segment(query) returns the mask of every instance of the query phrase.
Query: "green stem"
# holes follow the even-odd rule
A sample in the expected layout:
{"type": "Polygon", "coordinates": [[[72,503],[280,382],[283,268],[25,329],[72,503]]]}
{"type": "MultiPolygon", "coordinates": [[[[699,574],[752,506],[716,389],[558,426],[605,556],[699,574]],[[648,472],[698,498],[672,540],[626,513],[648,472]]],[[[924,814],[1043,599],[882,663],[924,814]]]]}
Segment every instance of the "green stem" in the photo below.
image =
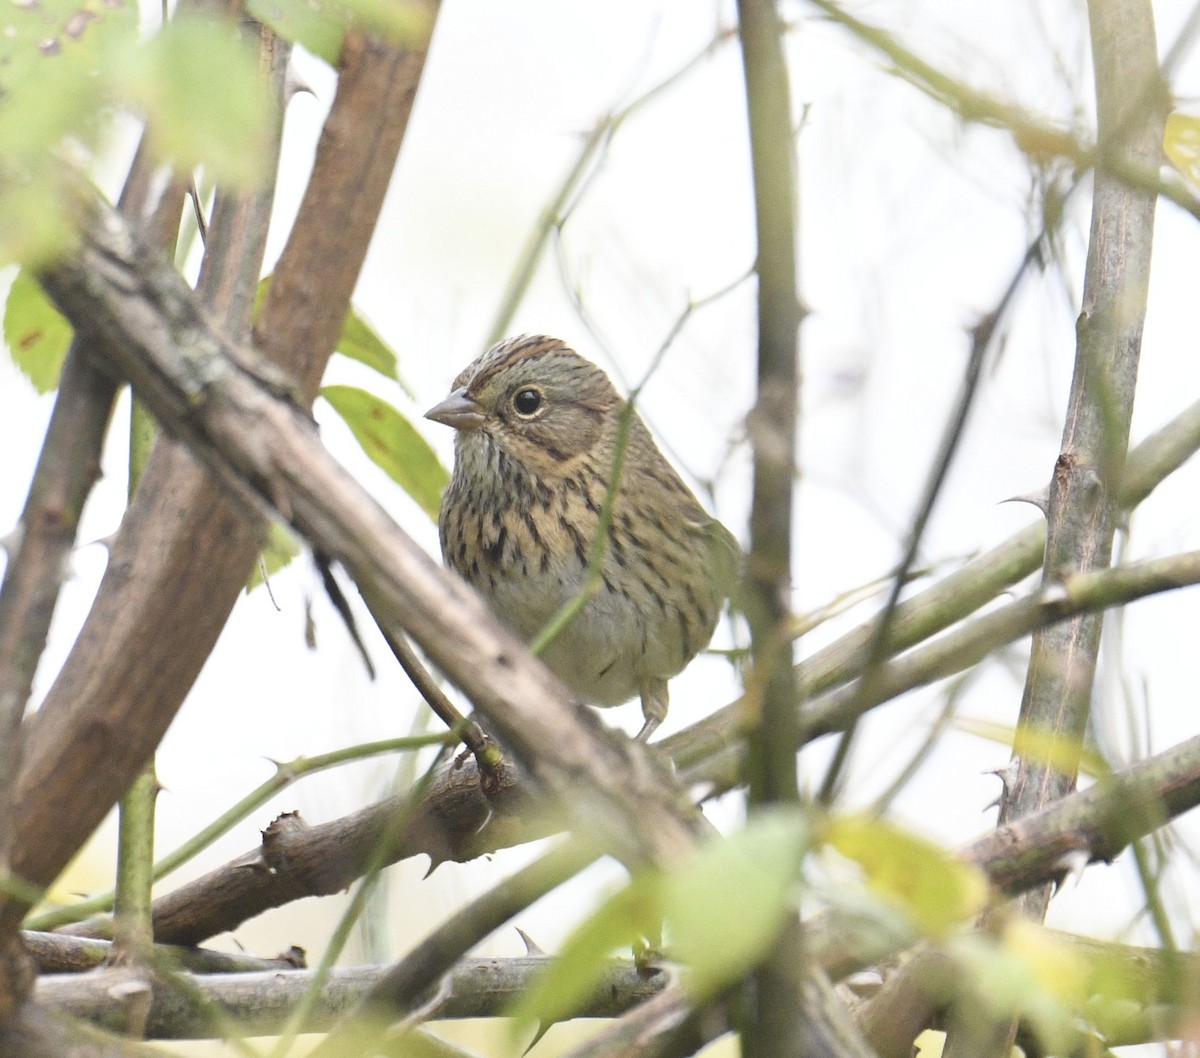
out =
{"type": "MultiPolygon", "coordinates": [[[[276,763],[276,773],[189,840],[155,864],[152,874],[153,881],[158,881],[194,857],[297,779],[348,762],[399,751],[415,750],[431,745],[444,744],[451,736],[448,732],[429,735],[393,739],[363,744],[311,757],[301,757],[289,762],[276,763]]],[[[79,921],[91,915],[106,912],[113,907],[114,893],[110,891],[69,906],[31,917],[24,924],[24,928],[37,931],[49,931],[69,923],[79,921]]]]}
{"type": "MultiPolygon", "coordinates": [[[[116,957],[141,959],[153,943],[152,900],[155,806],[159,786],[152,758],[143,771],[134,781],[119,803],[118,848],[115,900],[114,945],[116,957]]],[[[129,436],[129,474],[128,497],[132,500],[154,443],[156,428],[154,418],[138,400],[131,398],[129,436]]]]}

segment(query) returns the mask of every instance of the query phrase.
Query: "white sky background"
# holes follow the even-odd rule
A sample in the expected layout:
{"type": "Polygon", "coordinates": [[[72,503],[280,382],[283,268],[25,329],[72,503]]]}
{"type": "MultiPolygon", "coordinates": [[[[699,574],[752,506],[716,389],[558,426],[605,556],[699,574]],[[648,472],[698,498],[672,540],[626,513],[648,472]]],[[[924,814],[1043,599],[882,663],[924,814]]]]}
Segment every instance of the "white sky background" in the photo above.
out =
{"type": "MultiPolygon", "coordinates": [[[[804,611],[886,573],[896,560],[968,355],[967,328],[1000,297],[1030,236],[1028,168],[1003,132],[961,126],[803,3],[784,8],[799,25],[789,44],[795,102],[810,108],[800,144],[802,288],[812,312],[802,331],[804,384],[795,606],[804,611]]],[[[456,372],[479,352],[516,254],[596,121],[675,71],[731,20],[728,5],[636,0],[597,5],[563,0],[445,0],[415,113],[355,303],[394,347],[417,402],[387,394],[415,416],[442,397],[456,372]]],[[[622,126],[564,232],[562,256],[582,292],[596,335],[579,319],[550,256],[511,330],[557,334],[633,385],[689,299],[721,289],[751,265],[753,232],[741,68],[732,42],[622,126]]],[[[306,561],[273,580],[280,614],[261,591],[243,601],[161,749],[159,820],[165,851],[269,774],[262,757],[283,759],[407,732],[416,700],[363,620],[382,677],[371,685],[327,604],[317,601],[319,650],[303,643],[303,597],[318,590],[306,561]]],[[[1043,487],[1054,465],[1070,374],[1089,202],[1078,196],[1066,234],[1068,286],[1053,272],[1026,285],[1004,355],[992,366],[922,551],[928,562],[960,559],[1028,524],[1033,508],[999,501],[1043,487]]],[[[916,52],[985,90],[1062,121],[1091,111],[1083,3],[879,0],[854,6],[864,19],[893,27],[916,52]]],[[[692,481],[717,481],[715,511],[744,541],[749,471],[744,446],[728,449],[752,400],[754,353],[753,287],[748,285],[693,318],[643,392],[641,411],[692,481]]],[[[1115,678],[1103,679],[1095,710],[1104,730],[1127,731],[1127,708],[1150,710],[1154,750],[1195,734],[1197,597],[1181,593],[1130,607],[1120,665],[1135,693],[1129,704],[1115,678]]],[[[1195,222],[1161,204],[1134,432],[1136,442],[1200,394],[1194,343],[1195,222]]],[[[896,805],[897,816],[953,847],[992,826],[998,781],[981,773],[1008,761],[1006,747],[952,733],[896,805]]],[[[445,866],[420,884],[424,864],[400,867],[391,915],[394,943],[406,947],[456,904],[529,856],[522,849],[477,864],[445,866]]],[[[864,805],[886,785],[919,744],[941,701],[935,692],[912,695],[871,715],[855,759],[849,802],[864,805]]],[[[277,808],[320,822],[362,806],[387,784],[391,766],[375,763],[296,785],[203,858],[208,868],[251,846],[277,808]]],[[[0,526],[17,521],[50,405],[0,362],[0,420],[9,443],[0,483],[0,526]]],[[[1137,512],[1128,552],[1137,558],[1196,548],[1196,470],[1189,466],[1137,512]]],[[[299,67],[317,94],[292,102],[272,254],[277,253],[300,194],[319,122],[332,97],[333,76],[311,60],[299,67]]],[[[1050,921],[1107,936],[1125,927],[1139,897],[1124,861],[1055,899],[1050,921]]],[[[423,545],[436,553],[435,528],[357,449],[347,431],[318,404],[326,441],[423,545]]],[[[80,548],[38,683],[39,698],[66,652],[104,566],[102,547],[80,548]]],[[[709,657],[673,682],[669,732],[726,703],[737,690],[725,663],[709,657]]],[[[265,953],[296,943],[321,951],[329,910],[308,902],[238,930],[246,947],[265,953]]],[[[1021,692],[1023,647],[1010,667],[990,665],[962,706],[963,715],[1014,723],[1021,692]]],[[[86,542],[114,532],[123,502],[123,452],[113,446],[80,535],[86,542]]],[[[582,904],[576,892],[548,902],[520,920],[545,948],[556,943],[582,904]]],[[[1156,2],[1161,52],[1168,48],[1191,0],[1156,2]]],[[[99,887],[112,877],[107,848],[75,884],[99,887]]],[[[1196,96],[1200,64],[1190,59],[1175,78],[1179,96],[1196,96]]],[[[329,378],[376,387],[375,377],[338,363],[329,378]]],[[[641,722],[636,703],[604,715],[631,731],[641,722]]],[[[819,783],[826,750],[803,755],[805,780],[819,783]]],[[[450,431],[422,422],[425,433],[449,462],[450,431]]],[[[1197,878],[1190,872],[1173,879],[1195,899],[1197,878]]],[[[804,654],[847,625],[812,634],[804,654]]],[[[494,949],[520,950],[508,935],[494,949]]]]}

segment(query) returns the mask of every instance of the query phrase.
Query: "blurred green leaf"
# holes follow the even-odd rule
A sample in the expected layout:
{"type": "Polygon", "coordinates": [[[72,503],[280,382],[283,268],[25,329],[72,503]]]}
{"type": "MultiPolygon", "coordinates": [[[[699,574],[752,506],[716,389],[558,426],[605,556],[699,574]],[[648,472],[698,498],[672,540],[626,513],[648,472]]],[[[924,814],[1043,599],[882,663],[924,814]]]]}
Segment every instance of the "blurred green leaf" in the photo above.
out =
{"type": "Polygon", "coordinates": [[[137,5],[121,0],[29,0],[7,4],[0,34],[0,262],[16,260],[37,265],[66,251],[72,227],[64,193],[67,161],[52,151],[69,137],[75,153],[86,155],[110,120],[112,97],[111,70],[119,69],[136,42],[137,5]]]}
{"type": "Polygon", "coordinates": [[[428,39],[432,31],[435,8],[428,0],[341,0],[341,5],[355,25],[392,42],[402,44],[419,43],[428,39]]]}
{"type": "Polygon", "coordinates": [[[39,393],[45,394],[55,389],[73,334],[72,326],[59,312],[39,284],[26,269],[21,269],[14,279],[6,301],[3,323],[4,338],[13,362],[31,382],[39,393]]]}
{"type": "Polygon", "coordinates": [[[137,39],[137,3],[120,0],[27,0],[6,5],[0,43],[0,114],[0,142],[7,151],[17,144],[38,143],[43,146],[57,142],[66,131],[78,132],[76,116],[83,111],[95,112],[106,102],[107,72],[137,39]],[[26,106],[34,108],[48,121],[46,127],[23,127],[26,106]],[[91,90],[82,90],[90,82],[91,90]]]}
{"type": "Polygon", "coordinates": [[[1063,739],[1061,735],[1050,730],[1030,727],[1019,730],[1014,726],[971,717],[956,717],[952,722],[958,729],[1012,748],[1021,758],[1037,761],[1057,770],[1068,772],[1077,771],[1096,780],[1111,775],[1111,768],[1102,755],[1079,740],[1063,739]]]}
{"type": "Polygon", "coordinates": [[[76,240],[76,228],[63,183],[61,165],[57,170],[49,163],[35,168],[26,167],[16,179],[3,172],[5,167],[0,162],[0,266],[17,263],[32,267],[51,263],[69,252],[76,240]]]}
{"type": "Polygon", "coordinates": [[[1164,127],[1163,142],[1164,153],[1173,166],[1195,186],[1200,187],[1200,117],[1177,111],[1168,114],[1164,127]]]}
{"type": "Polygon", "coordinates": [[[408,493],[436,521],[442,491],[449,482],[449,475],[426,440],[395,407],[378,397],[358,387],[336,385],[323,387],[321,394],[345,421],[368,456],[408,493]]]}
{"type": "Polygon", "coordinates": [[[650,870],[639,874],[600,905],[565,941],[557,957],[548,963],[547,970],[521,995],[512,1009],[511,1035],[514,1040],[522,1038],[536,1025],[547,1026],[574,1014],[599,987],[610,959],[619,949],[627,949],[647,935],[657,932],[662,922],[663,874],[650,870]]]}
{"type": "Polygon", "coordinates": [[[310,3],[305,0],[247,0],[246,9],[249,14],[288,41],[298,44],[330,65],[336,67],[340,56],[347,16],[335,5],[310,3]]]}
{"type": "Polygon", "coordinates": [[[37,263],[65,250],[71,219],[66,213],[65,176],[71,164],[61,153],[73,153],[84,164],[120,104],[130,106],[147,116],[154,147],[184,169],[204,163],[209,173],[228,183],[245,185],[260,179],[270,125],[256,52],[243,38],[235,21],[194,14],[174,18],[144,42],[138,39],[137,5],[125,0],[22,0],[9,5],[0,36],[0,258],[37,263]]]}
{"type": "MultiPolygon", "coordinates": [[[[1075,1037],[1074,1003],[1064,1001],[1065,990],[1075,989],[1082,980],[1060,981],[1051,989],[1046,973],[1069,973],[1059,955],[1049,956],[1044,948],[1045,942],[1035,942],[1028,948],[1029,933],[1019,927],[1021,938],[1014,941],[1007,937],[1001,942],[981,931],[956,936],[947,947],[960,977],[955,987],[970,987],[973,995],[995,1018],[1009,1018],[1016,1012],[1030,1026],[1043,1046],[1043,1053],[1066,1053],[1075,1037]]],[[[1029,927],[1041,929],[1030,922],[1029,927]]]]}
{"type": "Polygon", "coordinates": [[[691,861],[667,877],[663,896],[672,957],[687,967],[686,987],[701,1002],[753,969],[771,947],[794,900],[794,891],[807,841],[807,828],[799,809],[780,809],[755,813],[744,828],[729,837],[706,842],[691,861]]]}
{"type": "Polygon", "coordinates": [[[337,66],[345,30],[356,26],[395,43],[413,43],[426,41],[432,29],[433,12],[427,0],[290,0],[248,0],[247,9],[256,18],[286,39],[299,44],[331,65],[337,66]]]}
{"type": "Polygon", "coordinates": [[[184,169],[203,164],[207,172],[219,180],[245,186],[262,179],[269,125],[269,109],[259,72],[257,53],[233,20],[188,14],[174,18],[135,52],[122,80],[123,94],[145,112],[155,149],[184,169]]]}
{"type": "Polygon", "coordinates": [[[246,587],[247,594],[264,583],[264,570],[268,578],[286,567],[300,552],[300,545],[293,533],[284,524],[276,522],[271,525],[268,536],[268,540],[261,553],[260,560],[255,566],[246,587]]]}
{"type": "Polygon", "coordinates": [[[986,878],[979,870],[959,860],[935,844],[884,820],[865,816],[844,816],[831,820],[825,835],[827,842],[843,855],[859,863],[865,871],[872,890],[908,915],[920,931],[930,937],[942,937],[982,910],[990,890],[986,878]]]}
{"type": "Polygon", "coordinates": [[[757,813],[742,830],[727,838],[716,838],[703,845],[691,859],[673,871],[644,870],[607,900],[570,935],[544,975],[518,1000],[513,1010],[513,1037],[522,1037],[534,1023],[548,1025],[575,1013],[598,987],[614,953],[658,932],[665,921],[672,960],[686,966],[685,987],[701,1001],[757,966],[773,942],[793,902],[794,889],[807,842],[807,828],[799,810],[787,809],[757,813]]]}

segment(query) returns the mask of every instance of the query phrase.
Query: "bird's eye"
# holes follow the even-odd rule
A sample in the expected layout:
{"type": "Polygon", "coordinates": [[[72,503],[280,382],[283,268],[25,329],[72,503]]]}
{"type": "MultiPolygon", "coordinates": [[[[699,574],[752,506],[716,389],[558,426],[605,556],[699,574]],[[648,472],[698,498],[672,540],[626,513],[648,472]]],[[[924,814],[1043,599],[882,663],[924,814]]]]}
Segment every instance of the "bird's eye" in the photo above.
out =
{"type": "Polygon", "coordinates": [[[512,399],[513,407],[518,414],[525,417],[531,416],[538,410],[542,403],[542,395],[540,391],[534,388],[526,388],[517,392],[512,399]]]}

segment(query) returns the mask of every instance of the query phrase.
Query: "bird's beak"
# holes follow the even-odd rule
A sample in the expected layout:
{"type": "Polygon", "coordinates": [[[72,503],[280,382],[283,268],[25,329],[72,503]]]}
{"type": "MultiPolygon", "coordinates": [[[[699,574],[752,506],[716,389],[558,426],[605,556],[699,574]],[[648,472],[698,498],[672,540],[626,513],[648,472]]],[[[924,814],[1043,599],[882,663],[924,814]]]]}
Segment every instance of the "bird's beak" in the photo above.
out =
{"type": "Polygon", "coordinates": [[[452,392],[448,397],[427,411],[424,417],[459,430],[468,431],[476,429],[482,425],[485,418],[483,410],[479,404],[467,396],[466,387],[461,387],[452,392]]]}

